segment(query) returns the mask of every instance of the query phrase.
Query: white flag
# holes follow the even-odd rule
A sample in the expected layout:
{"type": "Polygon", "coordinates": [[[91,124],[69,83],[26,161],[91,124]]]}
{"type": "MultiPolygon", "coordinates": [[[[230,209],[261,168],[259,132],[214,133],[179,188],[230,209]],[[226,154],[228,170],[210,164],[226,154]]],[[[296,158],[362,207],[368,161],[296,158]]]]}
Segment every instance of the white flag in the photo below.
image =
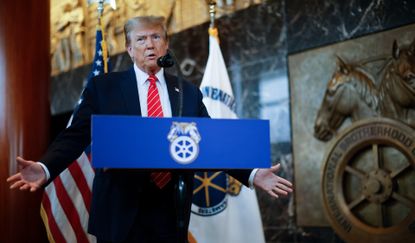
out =
{"type": "MultiPolygon", "coordinates": [[[[260,243],[265,241],[263,232],[262,223],[255,191],[242,185],[231,177],[222,172],[201,172],[196,174],[195,181],[194,197],[192,207],[192,211],[189,228],[190,234],[189,238],[190,242],[205,243],[228,243],[232,242],[245,243],[260,243]]],[[[212,118],[237,118],[235,111],[235,101],[226,67],[219,46],[217,34],[217,29],[209,29],[209,55],[203,79],[200,88],[204,96],[203,101],[209,113],[212,118]]]]}

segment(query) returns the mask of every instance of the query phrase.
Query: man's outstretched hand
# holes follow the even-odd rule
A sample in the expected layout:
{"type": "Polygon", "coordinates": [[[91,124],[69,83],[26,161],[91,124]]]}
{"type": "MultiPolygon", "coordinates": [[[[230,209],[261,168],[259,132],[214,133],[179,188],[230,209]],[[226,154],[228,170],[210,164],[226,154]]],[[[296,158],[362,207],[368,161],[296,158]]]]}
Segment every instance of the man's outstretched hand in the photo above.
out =
{"type": "Polygon", "coordinates": [[[291,182],[283,178],[276,175],[280,168],[280,164],[279,163],[267,169],[258,169],[253,182],[254,186],[263,190],[273,197],[277,198],[280,196],[285,196],[289,193],[293,191],[291,182]]]}
{"type": "Polygon", "coordinates": [[[16,160],[19,168],[19,172],[7,178],[7,182],[10,183],[10,189],[18,188],[21,190],[29,190],[33,192],[40,188],[44,184],[46,183],[46,175],[42,167],[37,163],[33,161],[25,160],[18,156],[16,160]]]}

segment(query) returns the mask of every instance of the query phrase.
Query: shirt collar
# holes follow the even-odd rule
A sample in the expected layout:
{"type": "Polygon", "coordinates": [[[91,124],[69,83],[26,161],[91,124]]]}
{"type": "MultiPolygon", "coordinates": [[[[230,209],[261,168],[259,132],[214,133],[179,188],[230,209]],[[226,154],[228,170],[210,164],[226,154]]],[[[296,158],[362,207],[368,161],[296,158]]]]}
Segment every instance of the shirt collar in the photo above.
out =
{"type": "MultiPolygon", "coordinates": [[[[138,85],[142,86],[143,85],[144,85],[147,80],[149,76],[149,74],[145,73],[145,72],[138,68],[136,64],[134,64],[134,70],[135,72],[138,85]]],[[[163,74],[164,70],[162,67],[155,75],[160,83],[163,84],[165,83],[164,75],[163,74]]]]}

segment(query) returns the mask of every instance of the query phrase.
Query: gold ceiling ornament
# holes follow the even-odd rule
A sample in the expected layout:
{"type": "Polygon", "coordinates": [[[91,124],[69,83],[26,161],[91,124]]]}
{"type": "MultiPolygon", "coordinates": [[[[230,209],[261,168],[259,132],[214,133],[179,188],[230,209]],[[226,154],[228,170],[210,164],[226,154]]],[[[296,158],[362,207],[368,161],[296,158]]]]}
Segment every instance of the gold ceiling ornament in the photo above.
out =
{"type": "MultiPolygon", "coordinates": [[[[95,43],[95,34],[98,21],[97,2],[88,4],[88,0],[51,0],[51,53],[52,75],[71,70],[80,66],[88,64],[92,61],[95,43]]],[[[173,34],[196,25],[204,23],[210,20],[209,7],[209,3],[204,1],[184,0],[106,0],[107,4],[103,4],[101,22],[106,34],[106,39],[108,46],[109,55],[114,55],[125,51],[123,31],[124,23],[130,18],[142,15],[150,15],[163,16],[167,19],[168,33],[173,34]],[[113,9],[110,5],[116,4],[117,8],[113,9]]],[[[223,16],[256,4],[262,3],[266,0],[216,0],[216,18],[223,16]]]]}

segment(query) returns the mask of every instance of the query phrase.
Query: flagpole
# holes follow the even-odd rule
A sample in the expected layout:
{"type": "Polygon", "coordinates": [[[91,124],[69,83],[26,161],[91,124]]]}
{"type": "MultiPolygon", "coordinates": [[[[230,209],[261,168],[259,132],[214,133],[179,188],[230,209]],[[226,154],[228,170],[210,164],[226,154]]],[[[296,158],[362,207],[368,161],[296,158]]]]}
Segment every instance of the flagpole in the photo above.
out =
{"type": "Polygon", "coordinates": [[[107,73],[108,71],[108,55],[107,44],[105,40],[104,27],[102,24],[102,21],[101,21],[104,9],[104,0],[98,0],[98,5],[97,9],[98,13],[98,25],[101,30],[102,38],[101,48],[102,48],[104,64],[104,73],[107,73]]]}
{"type": "Polygon", "coordinates": [[[101,32],[102,38],[101,46],[103,58],[104,66],[104,73],[106,73],[109,71],[108,68],[108,50],[105,35],[105,29],[102,22],[102,17],[104,10],[104,5],[105,3],[109,3],[114,10],[116,9],[116,4],[115,0],[88,0],[88,4],[91,4],[96,2],[98,4],[97,8],[98,14],[98,20],[97,29],[98,27],[101,32]]]}
{"type": "Polygon", "coordinates": [[[98,0],[98,8],[97,6],[98,14],[98,21],[100,22],[101,17],[103,13],[104,7],[104,0],[98,0]]]}
{"type": "Polygon", "coordinates": [[[216,8],[216,2],[214,0],[210,0],[208,4],[209,4],[210,23],[210,28],[215,28],[215,17],[216,11],[215,6],[216,8]]]}
{"type": "Polygon", "coordinates": [[[216,2],[214,0],[210,0],[208,4],[210,4],[209,5],[210,25],[208,30],[209,36],[211,36],[215,38],[218,43],[220,42],[219,39],[218,34],[218,30],[215,25],[216,6],[216,2]]]}

